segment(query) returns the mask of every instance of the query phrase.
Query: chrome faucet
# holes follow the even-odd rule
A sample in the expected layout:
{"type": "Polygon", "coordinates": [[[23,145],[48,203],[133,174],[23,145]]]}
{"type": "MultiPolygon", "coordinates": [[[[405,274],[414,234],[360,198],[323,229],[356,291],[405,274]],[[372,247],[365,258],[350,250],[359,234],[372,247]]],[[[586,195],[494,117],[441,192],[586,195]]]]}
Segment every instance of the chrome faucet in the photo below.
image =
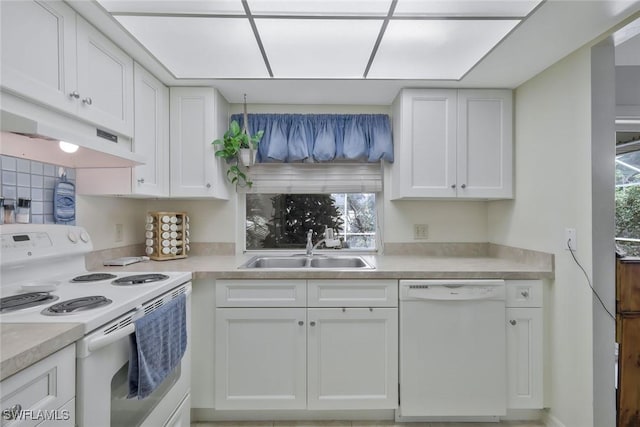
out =
{"type": "Polygon", "coordinates": [[[306,256],[313,256],[313,252],[318,246],[324,242],[327,248],[331,247],[335,248],[337,247],[341,247],[341,241],[338,239],[334,239],[333,230],[325,226],[325,238],[321,239],[314,245],[312,241],[313,232],[314,231],[310,229],[307,234],[306,251],[306,256]]]}
{"type": "Polygon", "coordinates": [[[312,242],[313,230],[309,229],[307,234],[306,249],[306,255],[308,256],[312,256],[313,251],[314,247],[312,242]]]}

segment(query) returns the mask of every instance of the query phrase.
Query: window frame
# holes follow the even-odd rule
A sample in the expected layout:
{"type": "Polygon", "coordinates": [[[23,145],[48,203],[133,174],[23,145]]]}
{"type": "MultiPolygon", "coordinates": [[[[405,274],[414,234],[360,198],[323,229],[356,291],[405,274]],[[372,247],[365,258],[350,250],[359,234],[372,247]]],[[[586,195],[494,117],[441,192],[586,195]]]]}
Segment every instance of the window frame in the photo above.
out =
{"type": "MultiPolygon", "coordinates": [[[[236,234],[236,242],[241,243],[236,246],[236,254],[240,255],[251,254],[249,255],[270,254],[289,255],[298,254],[304,252],[304,248],[296,249],[246,249],[246,194],[257,194],[244,192],[242,193],[237,193],[237,211],[243,215],[238,215],[239,221],[237,221],[236,234]]],[[[374,255],[382,252],[383,243],[382,236],[383,210],[384,206],[383,191],[372,193],[375,194],[376,226],[375,247],[374,249],[351,248],[335,249],[316,249],[313,253],[338,255],[342,253],[370,255],[374,255]]],[[[316,194],[325,194],[348,193],[332,191],[334,192],[313,193],[316,194]]],[[[258,193],[261,194],[273,194],[271,193],[258,193]]]]}
{"type": "MultiPolygon", "coordinates": [[[[620,155],[632,152],[640,152],[640,140],[635,140],[625,143],[616,145],[616,150],[614,160],[616,163],[614,167],[614,171],[617,170],[617,157],[620,155]]],[[[616,232],[614,238],[616,242],[625,243],[630,243],[633,245],[640,245],[640,238],[635,238],[619,237],[616,232]]],[[[635,183],[627,184],[615,184],[615,191],[621,187],[640,186],[640,182],[635,183]]],[[[631,133],[640,133],[640,131],[631,131],[631,133]]],[[[626,129],[623,131],[629,132],[631,129],[626,129]]],[[[623,130],[617,130],[620,132],[623,130]]],[[[617,211],[616,214],[617,217],[617,211]]]]}

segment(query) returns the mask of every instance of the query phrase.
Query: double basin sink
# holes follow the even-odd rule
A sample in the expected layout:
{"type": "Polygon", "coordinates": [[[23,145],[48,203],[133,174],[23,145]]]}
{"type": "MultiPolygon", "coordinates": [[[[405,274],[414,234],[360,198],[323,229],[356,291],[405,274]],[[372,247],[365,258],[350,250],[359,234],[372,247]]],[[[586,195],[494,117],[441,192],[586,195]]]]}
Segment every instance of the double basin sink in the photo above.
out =
{"type": "Polygon", "coordinates": [[[308,256],[304,255],[284,256],[270,256],[255,256],[250,259],[239,267],[243,269],[373,269],[373,267],[360,256],[334,256],[316,255],[308,256]]]}

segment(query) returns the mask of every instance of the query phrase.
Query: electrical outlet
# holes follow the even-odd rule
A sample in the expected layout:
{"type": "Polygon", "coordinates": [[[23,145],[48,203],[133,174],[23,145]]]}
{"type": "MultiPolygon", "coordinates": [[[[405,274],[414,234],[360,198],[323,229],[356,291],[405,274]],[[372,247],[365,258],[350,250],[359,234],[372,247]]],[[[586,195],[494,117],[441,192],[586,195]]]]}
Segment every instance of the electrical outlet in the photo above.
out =
{"type": "Polygon", "coordinates": [[[427,239],[428,237],[428,225],[426,224],[414,224],[414,239],[418,240],[421,239],[427,239]]]}
{"type": "Polygon", "coordinates": [[[115,224],[115,242],[122,242],[123,240],[123,224],[115,224]]]}
{"type": "Polygon", "coordinates": [[[566,250],[577,250],[576,230],[572,228],[566,228],[565,231],[564,235],[563,248],[566,250]]]}

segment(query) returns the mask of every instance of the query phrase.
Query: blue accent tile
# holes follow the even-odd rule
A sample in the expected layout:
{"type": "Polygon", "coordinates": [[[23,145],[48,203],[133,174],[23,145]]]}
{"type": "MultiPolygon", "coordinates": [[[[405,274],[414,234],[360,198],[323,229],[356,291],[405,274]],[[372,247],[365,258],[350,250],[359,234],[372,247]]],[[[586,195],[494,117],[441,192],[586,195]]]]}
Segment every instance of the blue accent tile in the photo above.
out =
{"type": "Polygon", "coordinates": [[[21,187],[30,187],[31,185],[31,175],[27,173],[19,173],[21,172],[17,173],[17,185],[21,187]]]}
{"type": "Polygon", "coordinates": [[[76,175],[75,170],[76,169],[71,168],[67,168],[66,171],[67,176],[67,180],[71,181],[75,180],[76,175]]]}
{"type": "Polygon", "coordinates": [[[45,178],[41,175],[31,175],[31,187],[34,188],[43,188],[44,183],[43,179],[45,178]]]}
{"type": "Polygon", "coordinates": [[[43,201],[44,199],[44,190],[42,189],[32,188],[31,191],[31,199],[34,201],[43,201]]]}
{"type": "Polygon", "coordinates": [[[45,215],[44,218],[44,223],[47,224],[54,224],[55,222],[53,215],[45,215]]]}
{"type": "Polygon", "coordinates": [[[31,213],[36,215],[40,215],[44,213],[43,206],[43,202],[38,202],[32,201],[31,206],[31,213]]]}
{"type": "Polygon", "coordinates": [[[44,166],[42,163],[35,161],[31,161],[31,173],[34,174],[43,175],[44,173],[44,166]]]}
{"type": "Polygon", "coordinates": [[[43,188],[48,189],[52,189],[55,187],[56,179],[57,178],[49,177],[45,176],[43,182],[43,188]]]}
{"type": "Polygon", "coordinates": [[[14,204],[17,197],[17,190],[15,186],[11,186],[3,185],[2,190],[2,195],[5,199],[5,203],[6,203],[10,200],[8,199],[13,199],[14,204]]]}
{"type": "Polygon", "coordinates": [[[17,173],[12,171],[6,170],[2,170],[2,179],[3,185],[16,185],[17,183],[17,173]]]}
{"type": "Polygon", "coordinates": [[[45,176],[56,177],[56,170],[57,170],[56,166],[49,164],[44,164],[44,168],[43,166],[45,176]]]}
{"type": "Polygon", "coordinates": [[[31,189],[28,187],[17,187],[17,197],[19,198],[30,199],[31,197],[31,189]]]}
{"type": "Polygon", "coordinates": [[[44,192],[44,201],[53,201],[53,190],[51,189],[45,189],[44,192]]]}
{"type": "Polygon", "coordinates": [[[32,223],[36,224],[40,224],[44,223],[44,216],[42,215],[32,215],[31,220],[32,223]]]}
{"type": "Polygon", "coordinates": [[[43,203],[43,213],[46,215],[53,215],[53,203],[45,203],[47,202],[43,203]]]}
{"type": "Polygon", "coordinates": [[[17,170],[18,172],[29,173],[31,172],[30,164],[30,160],[24,159],[17,159],[17,170]]]}
{"type": "Polygon", "coordinates": [[[17,165],[16,158],[11,157],[7,156],[2,156],[2,170],[5,171],[16,171],[17,169],[17,165]]]}

